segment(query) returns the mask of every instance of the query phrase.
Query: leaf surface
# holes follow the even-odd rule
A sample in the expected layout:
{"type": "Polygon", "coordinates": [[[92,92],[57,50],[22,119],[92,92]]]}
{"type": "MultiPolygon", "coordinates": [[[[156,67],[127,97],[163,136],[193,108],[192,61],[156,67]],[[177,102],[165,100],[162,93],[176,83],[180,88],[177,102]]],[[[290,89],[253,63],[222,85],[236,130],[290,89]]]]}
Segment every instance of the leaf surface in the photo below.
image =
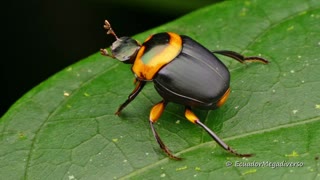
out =
{"type": "Polygon", "coordinates": [[[320,139],[320,77],[319,73],[320,27],[320,1],[312,0],[273,1],[253,0],[251,1],[228,1],[199,10],[165,25],[140,34],[135,37],[142,42],[150,34],[165,31],[171,31],[190,36],[209,49],[228,49],[248,55],[261,55],[271,62],[267,65],[255,63],[245,65],[221,56],[222,61],[230,68],[232,92],[226,104],[218,110],[211,111],[195,110],[195,112],[207,126],[213,130],[238,152],[256,154],[251,158],[239,158],[229,154],[221,148],[201,129],[186,121],[183,115],[183,107],[175,104],[169,104],[156,126],[160,135],[172,151],[184,159],[180,161],[169,160],[162,152],[153,138],[148,122],[150,107],[161,99],[150,82],[140,94],[123,112],[120,117],[113,115],[117,108],[127,97],[134,87],[132,83],[133,77],[130,67],[115,60],[104,57],[97,53],[61,71],[33,89],[16,102],[0,121],[0,176],[9,179],[106,179],[114,178],[151,179],[163,177],[168,179],[197,178],[211,179],[217,177],[260,179],[299,179],[304,178],[315,179],[320,177],[319,143],[320,139]]]}

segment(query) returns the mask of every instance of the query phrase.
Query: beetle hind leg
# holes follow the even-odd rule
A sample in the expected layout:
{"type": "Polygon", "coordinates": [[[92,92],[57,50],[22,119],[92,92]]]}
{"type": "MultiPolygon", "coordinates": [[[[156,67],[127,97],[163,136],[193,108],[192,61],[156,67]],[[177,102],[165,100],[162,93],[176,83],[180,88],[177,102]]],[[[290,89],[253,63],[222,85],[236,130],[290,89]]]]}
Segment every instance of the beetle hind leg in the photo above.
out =
{"type": "Polygon", "coordinates": [[[177,160],[181,160],[181,158],[174,156],[171,152],[163,142],[157,132],[154,127],[154,123],[159,119],[164,110],[167,103],[163,100],[164,101],[161,101],[152,107],[150,114],[149,119],[150,126],[152,130],[154,136],[161,149],[171,158],[177,160]]]}
{"type": "Polygon", "coordinates": [[[213,131],[203,124],[195,114],[191,111],[190,107],[186,107],[185,113],[185,117],[191,122],[198,125],[206,131],[220,146],[229,152],[237,156],[242,157],[249,157],[253,155],[251,154],[241,154],[237,152],[234,150],[217,136],[213,131]]]}
{"type": "Polygon", "coordinates": [[[269,62],[269,61],[261,57],[256,56],[252,56],[246,57],[241,54],[238,53],[233,51],[225,50],[219,50],[217,51],[212,51],[212,53],[220,54],[234,59],[240,62],[240,63],[251,62],[259,62],[264,64],[268,64],[269,62]]]}

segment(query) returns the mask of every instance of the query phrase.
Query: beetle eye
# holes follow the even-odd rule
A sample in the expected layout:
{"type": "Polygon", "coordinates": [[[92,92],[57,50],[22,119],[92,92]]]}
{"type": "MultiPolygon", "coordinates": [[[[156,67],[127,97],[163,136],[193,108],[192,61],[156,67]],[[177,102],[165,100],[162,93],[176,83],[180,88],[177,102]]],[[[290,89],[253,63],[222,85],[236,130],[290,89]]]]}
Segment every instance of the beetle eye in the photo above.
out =
{"type": "Polygon", "coordinates": [[[135,40],[129,37],[121,37],[114,42],[111,47],[112,53],[115,58],[125,63],[133,63],[134,60],[138,50],[140,49],[140,44],[135,40]]]}

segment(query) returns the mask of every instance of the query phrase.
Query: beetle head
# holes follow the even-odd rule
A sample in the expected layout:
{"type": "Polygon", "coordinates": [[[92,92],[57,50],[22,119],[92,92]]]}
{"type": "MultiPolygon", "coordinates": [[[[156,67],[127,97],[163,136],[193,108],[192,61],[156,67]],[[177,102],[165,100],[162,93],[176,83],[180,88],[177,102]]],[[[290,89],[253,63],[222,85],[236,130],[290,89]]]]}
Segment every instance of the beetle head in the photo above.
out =
{"type": "Polygon", "coordinates": [[[107,34],[112,34],[116,39],[116,41],[112,43],[111,48],[110,46],[111,52],[111,54],[110,55],[106,49],[102,49],[100,50],[102,55],[110,56],[119,60],[122,62],[126,63],[133,64],[137,53],[140,48],[141,45],[135,40],[130,37],[120,37],[119,39],[111,27],[110,23],[106,20],[105,19],[105,23],[104,27],[107,31],[107,34]]]}
{"type": "Polygon", "coordinates": [[[125,63],[130,63],[131,65],[134,61],[137,53],[140,48],[140,47],[139,43],[135,40],[129,37],[122,37],[113,42],[113,43],[111,47],[112,55],[117,59],[125,63]]]}

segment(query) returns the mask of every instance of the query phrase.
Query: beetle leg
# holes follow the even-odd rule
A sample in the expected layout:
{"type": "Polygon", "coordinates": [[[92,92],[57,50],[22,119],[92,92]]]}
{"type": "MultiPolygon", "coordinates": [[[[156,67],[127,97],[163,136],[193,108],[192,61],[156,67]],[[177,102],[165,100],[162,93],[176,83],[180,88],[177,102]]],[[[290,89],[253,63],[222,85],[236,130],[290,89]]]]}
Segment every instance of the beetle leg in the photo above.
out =
{"type": "Polygon", "coordinates": [[[217,51],[212,51],[212,53],[215,53],[223,55],[234,59],[240,62],[240,63],[251,62],[260,62],[264,64],[270,63],[269,62],[269,61],[261,57],[253,56],[246,57],[236,52],[227,50],[219,50],[217,51]]]}
{"type": "Polygon", "coordinates": [[[127,100],[122,104],[121,104],[115,114],[118,115],[119,115],[122,110],[138,95],[143,88],[146,83],[146,81],[144,81],[136,80],[135,82],[136,86],[135,88],[130,95],[129,95],[127,100]]]}
{"type": "Polygon", "coordinates": [[[174,156],[171,152],[163,142],[155,129],[153,124],[159,119],[164,110],[167,103],[163,100],[164,101],[161,101],[152,107],[149,118],[150,127],[151,127],[153,134],[161,149],[171,158],[177,160],[181,160],[181,158],[174,156]]]}
{"type": "Polygon", "coordinates": [[[186,107],[185,113],[185,117],[191,122],[198,125],[206,131],[221,147],[233,154],[240,157],[249,157],[253,155],[251,154],[242,154],[238,153],[234,150],[218,137],[215,133],[202,123],[196,115],[191,111],[190,107],[186,107]]]}

